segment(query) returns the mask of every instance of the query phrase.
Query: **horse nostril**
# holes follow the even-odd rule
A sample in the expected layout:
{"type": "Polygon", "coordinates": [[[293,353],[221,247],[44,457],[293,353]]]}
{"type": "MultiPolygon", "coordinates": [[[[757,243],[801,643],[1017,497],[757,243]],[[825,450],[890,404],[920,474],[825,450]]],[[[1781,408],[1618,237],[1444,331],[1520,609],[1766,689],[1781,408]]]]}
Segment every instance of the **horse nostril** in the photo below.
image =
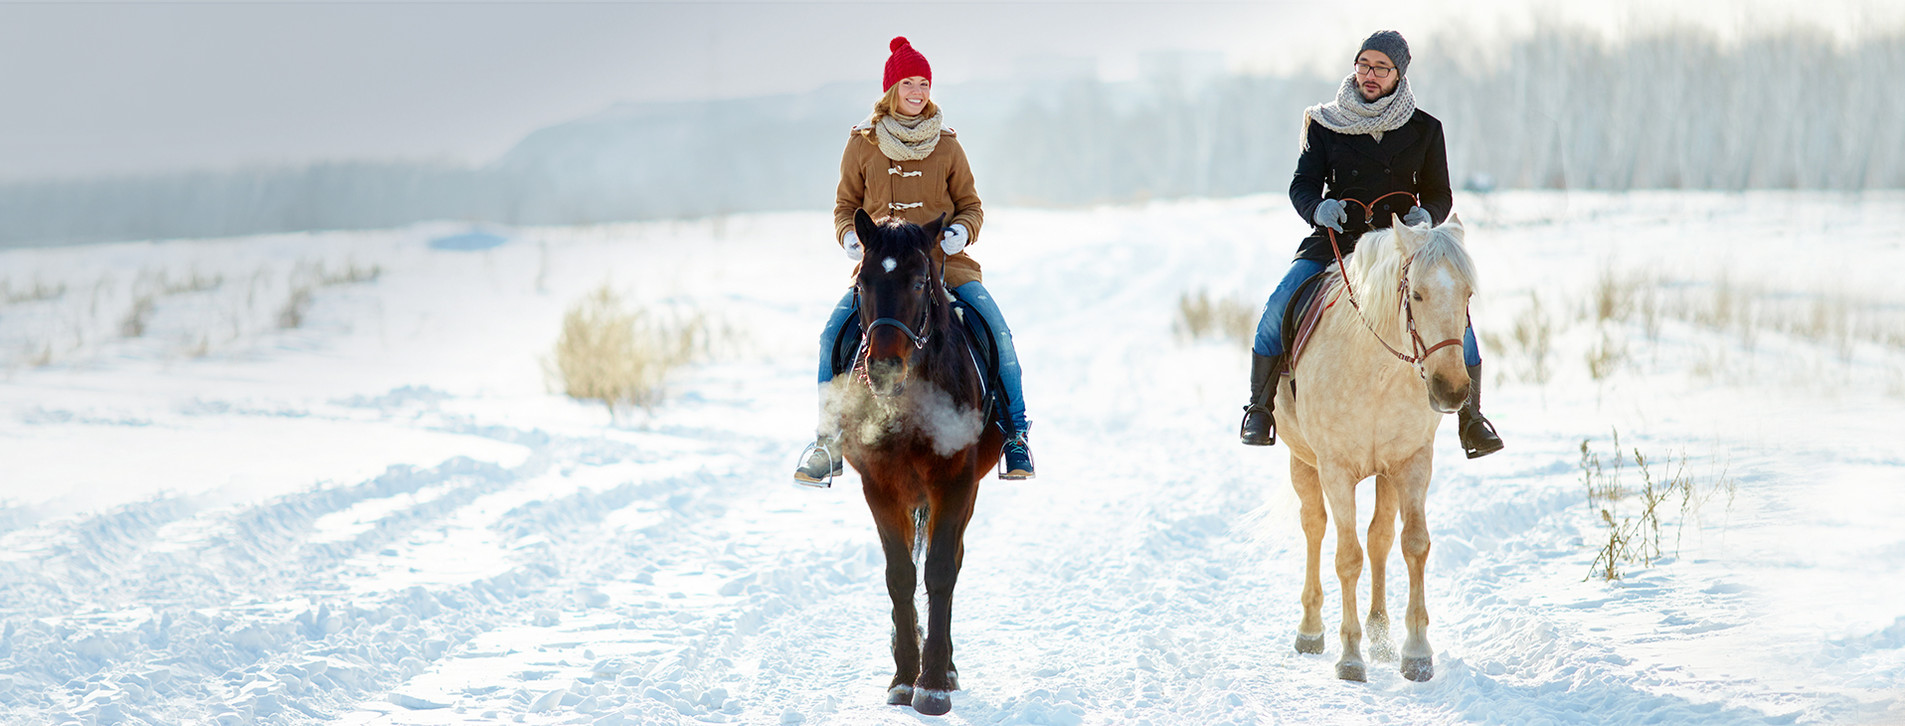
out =
{"type": "Polygon", "coordinates": [[[1461,402],[1467,400],[1467,384],[1455,384],[1449,377],[1437,373],[1432,378],[1432,386],[1438,400],[1442,402],[1461,402]]]}
{"type": "Polygon", "coordinates": [[[876,381],[884,383],[891,382],[900,377],[904,371],[903,360],[896,357],[870,360],[867,365],[869,377],[876,381]]]}

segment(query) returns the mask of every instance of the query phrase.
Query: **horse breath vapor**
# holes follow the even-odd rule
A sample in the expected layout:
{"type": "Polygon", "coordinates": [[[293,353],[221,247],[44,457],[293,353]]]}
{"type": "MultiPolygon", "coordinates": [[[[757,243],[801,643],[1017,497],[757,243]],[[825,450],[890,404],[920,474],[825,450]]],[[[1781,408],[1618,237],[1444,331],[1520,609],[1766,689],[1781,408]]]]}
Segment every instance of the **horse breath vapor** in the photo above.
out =
{"type": "Polygon", "coordinates": [[[984,420],[979,409],[955,403],[946,392],[926,381],[909,380],[899,394],[889,397],[876,397],[856,375],[849,372],[822,386],[822,434],[853,435],[862,446],[876,446],[889,437],[911,433],[921,436],[931,443],[934,453],[946,458],[975,444],[984,430],[984,420]],[[841,431],[841,422],[850,419],[859,421],[850,431],[841,431]]]}

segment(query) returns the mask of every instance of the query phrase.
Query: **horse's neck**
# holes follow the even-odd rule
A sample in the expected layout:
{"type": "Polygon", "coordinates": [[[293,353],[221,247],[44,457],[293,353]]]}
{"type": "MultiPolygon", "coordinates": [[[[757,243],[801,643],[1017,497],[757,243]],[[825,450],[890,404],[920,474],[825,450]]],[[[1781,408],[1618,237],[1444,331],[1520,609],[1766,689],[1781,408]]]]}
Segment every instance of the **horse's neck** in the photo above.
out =
{"type": "Polygon", "coordinates": [[[1399,350],[1406,349],[1406,334],[1401,325],[1388,325],[1366,317],[1345,298],[1326,311],[1310,344],[1311,354],[1319,347],[1335,348],[1327,357],[1331,366],[1357,366],[1363,374],[1385,381],[1415,376],[1414,368],[1397,357],[1384,345],[1384,341],[1399,350]]]}

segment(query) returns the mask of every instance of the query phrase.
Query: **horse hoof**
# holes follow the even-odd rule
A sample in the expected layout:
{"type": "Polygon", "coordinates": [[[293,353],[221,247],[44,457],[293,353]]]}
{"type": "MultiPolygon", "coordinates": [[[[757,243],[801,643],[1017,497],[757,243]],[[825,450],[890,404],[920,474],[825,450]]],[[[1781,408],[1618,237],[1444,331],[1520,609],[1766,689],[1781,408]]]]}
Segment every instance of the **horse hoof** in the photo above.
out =
{"type": "Polygon", "coordinates": [[[1337,664],[1337,675],[1339,679],[1351,681],[1363,682],[1367,681],[1365,665],[1359,662],[1346,662],[1337,664]]]}
{"type": "Polygon", "coordinates": [[[925,715],[942,715],[951,711],[951,700],[949,691],[918,689],[913,692],[911,704],[916,711],[925,715]]]}
{"type": "Polygon", "coordinates": [[[913,701],[914,690],[912,686],[908,684],[900,684],[891,687],[888,691],[887,704],[904,706],[911,705],[913,701]]]}
{"type": "Polygon", "coordinates": [[[1299,653],[1308,654],[1320,654],[1324,652],[1325,643],[1323,635],[1319,634],[1315,636],[1300,634],[1295,639],[1295,648],[1299,653]]]}
{"type": "Polygon", "coordinates": [[[1427,682],[1433,677],[1434,671],[1431,657],[1421,657],[1419,658],[1403,658],[1401,665],[1401,673],[1406,679],[1416,682],[1427,682]]]}

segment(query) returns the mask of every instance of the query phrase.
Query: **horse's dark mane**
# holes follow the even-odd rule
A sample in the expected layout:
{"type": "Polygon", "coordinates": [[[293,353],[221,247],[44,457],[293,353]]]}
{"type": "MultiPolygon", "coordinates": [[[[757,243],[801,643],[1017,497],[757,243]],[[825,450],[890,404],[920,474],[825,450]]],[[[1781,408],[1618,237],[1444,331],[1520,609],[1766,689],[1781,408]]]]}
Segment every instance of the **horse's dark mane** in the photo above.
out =
{"type": "Polygon", "coordinates": [[[890,219],[878,225],[878,233],[863,241],[864,248],[863,265],[878,265],[880,260],[893,257],[903,265],[913,264],[913,260],[923,258],[927,267],[927,274],[933,294],[927,295],[931,333],[926,349],[939,364],[933,372],[934,382],[956,401],[967,401],[977,394],[973,387],[977,378],[947,373],[963,369],[970,350],[959,325],[954,319],[943,275],[943,265],[933,252],[938,240],[928,235],[923,227],[895,219],[890,219]]]}

